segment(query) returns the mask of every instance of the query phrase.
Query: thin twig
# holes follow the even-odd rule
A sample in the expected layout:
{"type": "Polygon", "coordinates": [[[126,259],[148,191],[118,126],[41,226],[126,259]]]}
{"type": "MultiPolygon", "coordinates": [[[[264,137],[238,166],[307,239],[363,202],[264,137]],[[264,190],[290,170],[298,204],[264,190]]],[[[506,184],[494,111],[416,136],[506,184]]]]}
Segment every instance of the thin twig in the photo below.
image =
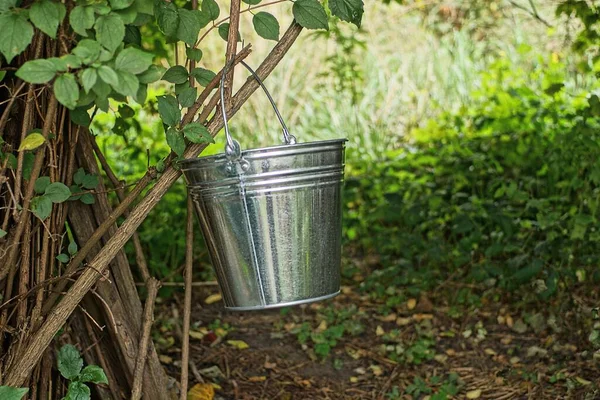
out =
{"type": "Polygon", "coordinates": [[[515,7],[524,11],[548,27],[552,27],[552,25],[540,16],[534,3],[533,0],[528,0],[531,7],[531,9],[528,8],[518,3],[513,0],[508,0],[509,3],[515,7]]]}
{"type": "Polygon", "coordinates": [[[142,390],[143,374],[148,353],[148,344],[150,337],[151,330],[154,318],[153,314],[154,310],[154,305],[160,284],[156,279],[150,278],[148,282],[148,294],[144,308],[144,314],[142,334],[139,344],[135,368],[131,399],[134,400],[139,400],[142,395],[142,390]]]}
{"type": "Polygon", "coordinates": [[[184,278],[185,282],[185,292],[183,318],[182,349],[181,370],[181,387],[180,400],[187,400],[187,395],[189,367],[189,335],[191,319],[192,284],[193,258],[193,242],[194,238],[193,227],[193,222],[194,214],[193,203],[190,195],[188,195],[187,204],[186,244],[185,260],[186,262],[184,278]]]}

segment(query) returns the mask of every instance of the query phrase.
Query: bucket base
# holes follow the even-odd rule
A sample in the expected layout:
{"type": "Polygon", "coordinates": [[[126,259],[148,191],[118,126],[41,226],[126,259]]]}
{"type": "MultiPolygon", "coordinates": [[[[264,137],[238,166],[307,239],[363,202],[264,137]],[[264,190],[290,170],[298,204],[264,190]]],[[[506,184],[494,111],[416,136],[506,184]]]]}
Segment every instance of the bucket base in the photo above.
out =
{"type": "Polygon", "coordinates": [[[337,292],[323,296],[312,298],[294,301],[272,304],[261,306],[239,307],[231,307],[225,306],[225,309],[233,311],[254,311],[280,308],[285,307],[311,303],[321,301],[332,298],[338,295],[341,292],[338,290],[337,292]]]}

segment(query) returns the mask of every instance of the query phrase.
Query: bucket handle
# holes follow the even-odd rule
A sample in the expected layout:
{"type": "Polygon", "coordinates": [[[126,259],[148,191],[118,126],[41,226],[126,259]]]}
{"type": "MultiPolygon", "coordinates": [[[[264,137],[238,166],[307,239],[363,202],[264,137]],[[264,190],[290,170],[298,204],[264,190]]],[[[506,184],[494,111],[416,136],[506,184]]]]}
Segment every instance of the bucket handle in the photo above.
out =
{"type": "MultiPolygon", "coordinates": [[[[221,108],[227,143],[225,147],[225,152],[227,159],[231,161],[241,159],[241,147],[238,141],[234,139],[231,135],[228,124],[228,118],[226,112],[224,98],[224,85],[227,72],[234,59],[232,57],[232,60],[226,64],[223,70],[220,82],[220,92],[221,108]]],[[[282,131],[285,144],[296,144],[296,137],[289,133],[288,129],[272,97],[262,81],[255,71],[246,63],[244,61],[240,61],[243,66],[248,69],[254,78],[262,88],[269,100],[273,108],[282,127],[282,131]]]]}

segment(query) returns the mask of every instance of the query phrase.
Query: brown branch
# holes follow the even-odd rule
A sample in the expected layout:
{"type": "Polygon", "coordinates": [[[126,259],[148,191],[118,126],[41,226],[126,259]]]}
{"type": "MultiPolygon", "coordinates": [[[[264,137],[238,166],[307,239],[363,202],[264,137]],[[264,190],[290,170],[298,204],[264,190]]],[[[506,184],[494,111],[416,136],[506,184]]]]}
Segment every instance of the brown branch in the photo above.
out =
{"type": "MultiPolygon", "coordinates": [[[[52,340],[57,331],[62,327],[83,297],[101,277],[111,261],[124,245],[173,183],[180,177],[181,172],[173,166],[169,165],[154,186],[133,210],[130,215],[107,242],[100,252],[89,262],[89,266],[71,287],[61,302],[53,309],[38,331],[31,335],[25,347],[27,354],[17,353],[16,361],[5,374],[5,384],[11,386],[19,386],[23,384],[52,340]]],[[[297,23],[293,22],[281,39],[257,70],[263,80],[281,60],[297,38],[302,28],[297,23]]],[[[257,87],[253,80],[246,82],[233,99],[233,108],[230,113],[232,117],[257,87]]],[[[189,158],[196,157],[208,144],[190,144],[186,150],[185,157],[189,158]]],[[[223,127],[222,120],[214,120],[206,127],[213,136],[223,127]]]]}
{"type": "MultiPolygon", "coordinates": [[[[16,260],[19,248],[18,244],[25,229],[25,224],[30,211],[29,206],[34,193],[34,188],[35,182],[41,171],[45,155],[45,146],[37,150],[35,158],[34,165],[32,169],[30,180],[26,189],[21,215],[9,245],[9,253],[0,265],[0,281],[5,278],[11,268],[15,267],[16,260]]],[[[42,131],[42,135],[47,139],[50,131],[51,125],[57,110],[57,102],[56,97],[52,96],[48,105],[45,121],[42,131]]]]}
{"type": "MultiPolygon", "coordinates": [[[[201,93],[195,103],[190,107],[184,116],[182,120],[182,124],[184,125],[192,122],[194,116],[202,106],[204,102],[208,97],[214,88],[218,86],[221,77],[222,71],[220,71],[209,83],[201,93]]],[[[244,59],[250,54],[251,50],[251,45],[248,45],[241,50],[236,56],[234,63],[236,65],[244,59]]],[[[211,108],[207,111],[211,112],[211,108]]],[[[203,111],[206,110],[206,106],[203,111]]]]}
{"type": "Polygon", "coordinates": [[[186,245],[185,260],[185,272],[184,276],[185,284],[184,310],[183,315],[182,349],[181,368],[181,385],[180,400],[186,400],[187,396],[189,365],[189,335],[191,319],[192,284],[193,258],[193,245],[194,237],[193,226],[194,210],[191,195],[188,194],[187,203],[186,245]]]}
{"type": "Polygon", "coordinates": [[[0,119],[0,138],[2,138],[4,133],[4,129],[7,123],[12,107],[20,92],[26,85],[26,82],[22,82],[21,84],[15,91],[11,96],[5,109],[0,119]]]}
{"type": "MultiPolygon", "coordinates": [[[[237,49],[237,42],[239,35],[239,24],[240,18],[241,0],[232,0],[230,8],[230,23],[228,32],[226,54],[225,59],[226,65],[230,65],[230,61],[233,62],[237,49]]],[[[231,98],[234,75],[234,69],[232,65],[227,72],[225,79],[225,104],[227,108],[231,108],[231,98]]]]}
{"type": "MultiPolygon", "coordinates": [[[[81,249],[76,254],[67,266],[63,274],[68,275],[73,273],[85,259],[88,254],[116,221],[155,177],[156,173],[155,169],[151,168],[146,173],[140,180],[129,195],[122,201],[94,232],[81,249]]],[[[67,281],[60,281],[57,286],[54,293],[50,295],[45,304],[42,313],[45,315],[52,307],[60,294],[66,286],[67,281]]],[[[108,262],[112,261],[112,257],[109,261],[108,262]]]]}
{"type": "Polygon", "coordinates": [[[148,282],[148,294],[144,308],[144,314],[142,334],[139,344],[138,353],[136,361],[131,399],[134,400],[139,400],[142,395],[142,379],[148,353],[148,343],[150,339],[150,335],[154,317],[154,305],[160,284],[156,279],[151,278],[148,282]]]}
{"type": "MultiPolygon", "coordinates": [[[[90,135],[90,141],[96,155],[102,167],[113,186],[116,190],[117,196],[120,202],[125,201],[126,197],[120,181],[113,172],[104,155],[98,146],[94,137],[90,135]]],[[[150,277],[147,261],[139,238],[139,234],[135,232],[132,238],[134,246],[136,263],[140,271],[143,280],[147,281],[150,277]]],[[[126,209],[123,214],[127,218],[129,215],[129,209],[126,209]]]]}

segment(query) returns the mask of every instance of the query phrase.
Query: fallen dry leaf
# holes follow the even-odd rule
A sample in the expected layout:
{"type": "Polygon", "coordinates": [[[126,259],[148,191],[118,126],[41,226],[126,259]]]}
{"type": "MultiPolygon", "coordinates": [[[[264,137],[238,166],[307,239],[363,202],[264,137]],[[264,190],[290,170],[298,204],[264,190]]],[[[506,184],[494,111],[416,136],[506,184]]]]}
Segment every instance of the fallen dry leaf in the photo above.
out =
{"type": "Polygon", "coordinates": [[[431,314],[414,314],[413,317],[414,320],[419,321],[425,320],[429,320],[433,319],[433,315],[431,314]]]}
{"type": "Polygon", "coordinates": [[[396,320],[397,318],[397,314],[395,313],[390,313],[390,314],[383,316],[381,316],[375,317],[379,320],[383,322],[392,322],[396,320]]]}
{"type": "Polygon", "coordinates": [[[188,400],[213,400],[215,392],[214,393],[214,388],[212,384],[204,383],[202,384],[197,384],[192,387],[189,391],[187,397],[188,400]]]}
{"type": "Polygon", "coordinates": [[[468,391],[466,395],[467,399],[477,399],[481,397],[482,391],[481,389],[478,389],[474,390],[468,391]]]}
{"type": "Polygon", "coordinates": [[[248,378],[248,381],[253,382],[263,382],[268,378],[265,376],[252,376],[248,378]]]}
{"type": "Polygon", "coordinates": [[[497,354],[493,349],[489,348],[485,348],[484,350],[485,354],[492,356],[496,355],[497,354]]]}
{"type": "Polygon", "coordinates": [[[205,304],[212,304],[221,300],[222,300],[222,295],[219,293],[208,296],[204,301],[205,301],[205,304]]]}
{"type": "Polygon", "coordinates": [[[160,361],[165,364],[171,364],[173,361],[172,357],[170,357],[166,355],[160,355],[159,358],[160,361]]]}
{"type": "Polygon", "coordinates": [[[240,350],[246,349],[249,348],[249,345],[245,342],[241,340],[227,340],[227,343],[232,346],[240,350]]]}
{"type": "Polygon", "coordinates": [[[410,324],[411,322],[411,318],[408,318],[400,317],[396,319],[396,324],[399,326],[405,326],[410,324]]]}
{"type": "Polygon", "coordinates": [[[351,383],[356,383],[360,380],[358,378],[353,376],[354,377],[350,377],[349,379],[351,383]]]}
{"type": "Polygon", "coordinates": [[[381,336],[385,334],[385,332],[383,328],[379,325],[378,325],[376,329],[376,332],[375,332],[377,336],[381,336]]]}
{"type": "Polygon", "coordinates": [[[412,310],[416,307],[417,301],[416,299],[412,298],[408,300],[406,305],[408,310],[412,310]]]}
{"type": "Polygon", "coordinates": [[[383,371],[381,367],[377,365],[370,365],[369,368],[375,376],[381,376],[383,373],[383,371]]]}
{"type": "Polygon", "coordinates": [[[575,378],[578,383],[585,386],[593,384],[592,383],[592,382],[580,377],[577,377],[575,378]]]}
{"type": "Polygon", "coordinates": [[[328,325],[326,321],[324,319],[323,322],[322,320],[316,330],[318,332],[323,332],[327,329],[328,325]]]}

